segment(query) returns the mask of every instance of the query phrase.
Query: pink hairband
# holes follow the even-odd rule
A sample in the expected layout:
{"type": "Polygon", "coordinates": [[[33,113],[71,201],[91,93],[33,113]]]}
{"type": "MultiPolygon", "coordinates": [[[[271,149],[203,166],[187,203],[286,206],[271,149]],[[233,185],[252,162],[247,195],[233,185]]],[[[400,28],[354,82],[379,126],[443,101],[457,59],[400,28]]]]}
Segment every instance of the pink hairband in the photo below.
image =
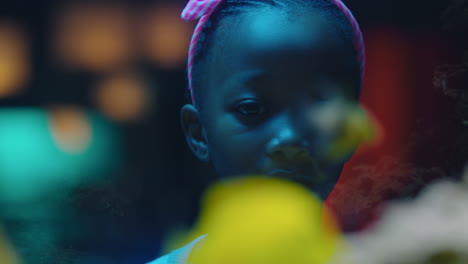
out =
{"type": "MultiPolygon", "coordinates": [[[[204,26],[213,12],[223,0],[189,0],[181,15],[182,19],[189,21],[200,19],[194,31],[190,44],[187,67],[188,73],[189,91],[193,105],[195,101],[192,83],[192,70],[194,62],[195,53],[199,37],[204,26]]],[[[329,0],[337,6],[345,15],[351,24],[352,24],[354,45],[357,52],[357,59],[360,64],[361,74],[361,80],[363,79],[365,70],[365,47],[362,32],[354,16],[347,6],[340,0],[329,0]]]]}

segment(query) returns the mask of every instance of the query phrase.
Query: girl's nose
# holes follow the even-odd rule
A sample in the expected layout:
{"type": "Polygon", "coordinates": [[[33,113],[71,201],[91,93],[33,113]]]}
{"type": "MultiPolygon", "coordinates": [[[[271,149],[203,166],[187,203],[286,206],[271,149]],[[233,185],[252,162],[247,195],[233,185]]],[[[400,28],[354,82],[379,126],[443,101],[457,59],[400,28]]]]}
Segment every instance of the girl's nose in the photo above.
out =
{"type": "Polygon", "coordinates": [[[304,132],[301,127],[294,124],[289,119],[285,118],[278,125],[274,130],[274,135],[267,146],[267,155],[273,160],[277,162],[288,163],[305,162],[311,159],[311,155],[309,151],[310,145],[304,132]]]}

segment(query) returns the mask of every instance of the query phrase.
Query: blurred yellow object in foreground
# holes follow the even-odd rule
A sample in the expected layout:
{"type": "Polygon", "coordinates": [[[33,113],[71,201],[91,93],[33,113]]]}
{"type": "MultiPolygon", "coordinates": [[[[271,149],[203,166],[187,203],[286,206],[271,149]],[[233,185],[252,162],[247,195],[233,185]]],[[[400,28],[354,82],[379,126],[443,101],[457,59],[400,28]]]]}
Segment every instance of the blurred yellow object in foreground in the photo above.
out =
{"type": "Polygon", "coordinates": [[[295,183],[285,180],[274,178],[256,176],[252,177],[231,179],[217,184],[210,188],[204,197],[202,211],[198,222],[190,239],[196,238],[204,234],[209,234],[202,242],[197,245],[191,255],[188,263],[201,264],[315,264],[328,262],[340,244],[340,237],[337,226],[333,220],[330,213],[324,210],[321,201],[305,188],[295,183]]]}
{"type": "Polygon", "coordinates": [[[0,231],[0,263],[3,264],[20,264],[19,258],[18,257],[13,250],[12,246],[11,246],[3,235],[1,228],[0,231]]]}

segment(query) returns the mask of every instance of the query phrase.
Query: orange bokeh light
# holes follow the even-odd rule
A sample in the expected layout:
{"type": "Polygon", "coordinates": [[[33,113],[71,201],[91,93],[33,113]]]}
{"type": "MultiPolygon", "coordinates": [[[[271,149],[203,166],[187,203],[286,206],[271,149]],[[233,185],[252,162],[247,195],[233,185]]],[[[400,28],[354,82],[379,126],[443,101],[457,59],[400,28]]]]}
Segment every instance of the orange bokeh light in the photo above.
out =
{"type": "Polygon", "coordinates": [[[28,81],[30,76],[30,66],[28,45],[25,33],[21,28],[21,27],[13,23],[5,22],[0,22],[0,97],[10,96],[16,94],[21,91],[21,90],[28,81]]]}
{"type": "Polygon", "coordinates": [[[63,11],[56,21],[55,48],[59,58],[62,62],[71,66],[97,71],[109,70],[126,64],[132,59],[131,26],[131,14],[123,7],[112,5],[104,5],[91,4],[87,5],[72,6],[65,9],[63,11]]]}
{"type": "Polygon", "coordinates": [[[76,107],[69,106],[67,107],[59,107],[55,108],[50,111],[50,127],[55,144],[63,151],[69,153],[80,153],[86,150],[90,146],[92,135],[92,128],[86,114],[76,107]]]}
{"type": "Polygon", "coordinates": [[[105,79],[100,83],[98,84],[95,95],[95,100],[98,107],[103,113],[111,119],[117,121],[129,121],[137,119],[143,116],[149,109],[151,101],[152,95],[144,81],[134,74],[126,73],[128,74],[118,74],[105,79]]]}
{"type": "Polygon", "coordinates": [[[148,57],[158,65],[165,68],[171,68],[183,66],[187,57],[188,49],[193,27],[193,25],[184,21],[180,18],[180,13],[183,7],[176,5],[167,5],[163,6],[156,6],[146,12],[141,21],[142,39],[144,55],[148,57]]]}

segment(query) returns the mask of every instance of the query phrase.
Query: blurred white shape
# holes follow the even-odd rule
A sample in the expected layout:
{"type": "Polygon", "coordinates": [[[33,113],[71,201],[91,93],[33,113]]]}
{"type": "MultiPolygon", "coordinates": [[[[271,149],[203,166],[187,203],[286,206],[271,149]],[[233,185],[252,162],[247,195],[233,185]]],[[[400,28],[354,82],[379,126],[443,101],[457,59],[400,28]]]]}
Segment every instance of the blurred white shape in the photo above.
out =
{"type": "Polygon", "coordinates": [[[14,95],[21,91],[29,80],[30,71],[29,50],[27,38],[25,33],[21,27],[15,23],[2,21],[0,24],[0,97],[2,97],[14,95]]]}
{"type": "Polygon", "coordinates": [[[465,182],[459,183],[443,181],[430,186],[417,198],[413,201],[401,202],[390,204],[377,224],[367,231],[349,236],[349,249],[337,263],[356,264],[385,264],[389,263],[396,264],[416,263],[427,264],[435,263],[454,264],[468,263],[468,183],[465,176],[465,182]]]}
{"type": "Polygon", "coordinates": [[[349,111],[349,103],[344,100],[340,98],[330,100],[316,106],[309,108],[307,119],[308,123],[313,126],[320,130],[325,134],[332,135],[336,134],[336,131],[339,131],[345,120],[349,111]]]}

